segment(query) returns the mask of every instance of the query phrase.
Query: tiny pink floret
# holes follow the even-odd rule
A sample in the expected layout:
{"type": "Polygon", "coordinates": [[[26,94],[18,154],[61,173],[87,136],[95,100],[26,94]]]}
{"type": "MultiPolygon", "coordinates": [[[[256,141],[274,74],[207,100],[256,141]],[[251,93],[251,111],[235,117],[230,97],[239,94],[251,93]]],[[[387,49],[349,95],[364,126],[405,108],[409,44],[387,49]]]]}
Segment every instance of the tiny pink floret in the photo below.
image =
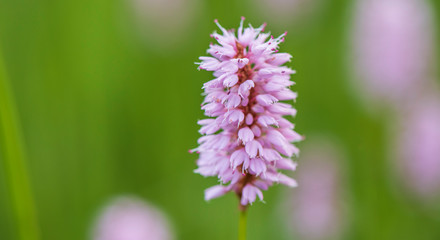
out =
{"type": "Polygon", "coordinates": [[[191,151],[200,153],[195,172],[205,176],[217,176],[221,184],[208,188],[205,192],[205,199],[209,200],[223,195],[231,191],[235,192],[240,200],[241,206],[245,207],[258,199],[263,200],[262,190],[266,190],[275,183],[281,183],[291,187],[296,187],[296,181],[278,171],[282,169],[295,171],[296,165],[292,160],[300,151],[292,144],[304,138],[294,131],[294,125],[287,121],[283,116],[294,116],[297,112],[290,104],[282,101],[294,101],[297,95],[288,88],[294,84],[289,78],[295,71],[282,65],[291,60],[291,55],[286,53],[278,53],[279,44],[283,41],[287,32],[276,38],[264,32],[265,23],[258,28],[249,27],[243,28],[244,16],[241,21],[236,35],[233,31],[224,29],[217,20],[213,20],[220,29],[222,34],[215,32],[210,35],[217,40],[218,44],[211,44],[207,52],[212,57],[199,57],[201,61],[198,68],[213,72],[215,79],[205,83],[203,87],[205,98],[202,105],[202,109],[209,118],[198,122],[202,126],[199,132],[204,135],[198,140],[199,146],[191,151]]]}

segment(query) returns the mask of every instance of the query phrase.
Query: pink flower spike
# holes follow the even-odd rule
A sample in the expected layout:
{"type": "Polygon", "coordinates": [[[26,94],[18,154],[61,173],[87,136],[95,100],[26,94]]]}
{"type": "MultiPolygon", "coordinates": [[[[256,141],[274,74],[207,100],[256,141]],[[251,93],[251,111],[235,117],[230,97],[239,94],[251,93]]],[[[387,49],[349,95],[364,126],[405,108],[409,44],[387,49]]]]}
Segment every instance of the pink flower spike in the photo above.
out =
{"type": "Polygon", "coordinates": [[[303,139],[293,130],[294,125],[283,117],[296,115],[296,110],[291,105],[280,101],[296,99],[297,95],[289,89],[295,83],[289,80],[294,70],[282,65],[289,62],[292,56],[286,53],[278,53],[279,45],[284,39],[286,32],[275,38],[267,33],[263,33],[266,23],[257,28],[244,27],[244,17],[242,17],[237,32],[223,28],[217,20],[214,21],[222,33],[213,32],[212,36],[217,40],[218,44],[211,44],[207,52],[210,56],[200,57],[199,67],[212,72],[215,78],[203,84],[205,98],[201,107],[208,119],[198,121],[201,126],[199,132],[204,135],[198,141],[199,146],[191,151],[196,151],[200,154],[195,172],[205,176],[217,176],[223,185],[215,186],[205,190],[205,199],[209,200],[223,195],[232,190],[240,199],[241,209],[245,209],[249,205],[256,201],[257,197],[262,201],[263,197],[262,190],[266,190],[275,183],[281,183],[291,187],[296,186],[296,182],[287,176],[280,173],[279,169],[290,170],[295,170],[296,164],[290,159],[286,159],[297,155],[299,150],[291,143],[303,139]]]}
{"type": "Polygon", "coordinates": [[[350,214],[348,214],[346,191],[347,186],[346,179],[346,175],[342,163],[344,163],[345,155],[339,145],[335,144],[336,139],[314,136],[315,142],[304,146],[301,160],[302,164],[298,170],[296,175],[301,185],[294,194],[289,194],[285,199],[285,204],[283,209],[287,212],[286,217],[286,221],[295,239],[343,239],[350,221],[350,214]]]}
{"type": "Polygon", "coordinates": [[[119,197],[111,201],[111,203],[102,210],[93,229],[93,234],[91,239],[96,240],[143,240],[147,239],[156,240],[171,240],[175,238],[167,219],[159,209],[144,201],[133,197],[127,197],[119,197]]]}
{"type": "Polygon", "coordinates": [[[359,92],[362,98],[382,106],[384,102],[399,109],[407,103],[413,100],[414,93],[422,90],[422,86],[429,84],[432,73],[438,65],[436,61],[436,30],[438,30],[430,1],[404,0],[358,0],[355,9],[351,41],[353,46],[352,55],[353,62],[354,76],[350,79],[357,80],[352,84],[359,92]]]}

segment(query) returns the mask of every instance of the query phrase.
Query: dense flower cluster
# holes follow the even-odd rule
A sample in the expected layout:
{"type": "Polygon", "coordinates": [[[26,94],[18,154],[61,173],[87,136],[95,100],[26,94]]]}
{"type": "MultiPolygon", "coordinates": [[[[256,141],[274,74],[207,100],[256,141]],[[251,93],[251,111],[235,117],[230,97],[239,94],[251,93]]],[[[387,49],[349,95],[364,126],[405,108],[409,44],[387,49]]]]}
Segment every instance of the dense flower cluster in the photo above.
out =
{"type": "Polygon", "coordinates": [[[272,37],[269,33],[262,33],[265,24],[256,29],[251,26],[243,28],[243,17],[236,36],[233,30],[227,31],[215,19],[215,22],[222,31],[222,35],[215,32],[211,35],[220,44],[211,44],[207,52],[213,57],[200,57],[199,69],[213,71],[214,79],[204,84],[203,88],[206,96],[201,108],[207,116],[214,117],[198,121],[202,127],[199,132],[204,135],[197,142],[201,145],[193,150],[200,154],[195,172],[205,176],[218,176],[221,184],[210,188],[205,191],[205,199],[207,200],[221,196],[230,191],[234,191],[239,196],[242,207],[255,202],[257,195],[262,201],[263,195],[261,190],[265,190],[275,182],[280,183],[293,187],[297,185],[295,181],[277,170],[281,169],[295,170],[296,164],[290,159],[299,153],[298,149],[290,143],[302,140],[302,136],[293,131],[294,125],[282,117],[286,115],[295,116],[296,111],[290,104],[278,102],[284,100],[296,100],[297,94],[288,89],[293,83],[289,76],[295,72],[291,69],[281,65],[291,60],[291,55],[286,53],[277,53],[278,45],[284,41],[285,32],[277,38],[272,37]]]}

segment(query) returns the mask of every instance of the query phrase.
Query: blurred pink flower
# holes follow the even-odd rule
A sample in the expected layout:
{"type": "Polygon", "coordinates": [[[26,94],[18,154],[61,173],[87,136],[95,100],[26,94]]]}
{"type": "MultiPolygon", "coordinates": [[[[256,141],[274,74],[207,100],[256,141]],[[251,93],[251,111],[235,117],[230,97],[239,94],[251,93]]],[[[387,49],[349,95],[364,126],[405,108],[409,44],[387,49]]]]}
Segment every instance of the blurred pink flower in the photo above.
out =
{"type": "Polygon", "coordinates": [[[120,197],[111,202],[103,211],[98,220],[94,230],[94,240],[172,240],[173,238],[168,223],[162,213],[157,209],[138,199],[126,197],[120,197]]]}
{"type": "Polygon", "coordinates": [[[275,182],[295,187],[297,182],[277,170],[281,169],[294,170],[296,166],[291,159],[300,152],[291,142],[303,140],[301,136],[293,130],[294,125],[283,117],[284,115],[296,116],[296,111],[290,104],[279,101],[296,99],[297,94],[291,91],[288,87],[294,84],[289,78],[295,71],[282,65],[291,60],[291,55],[286,53],[278,53],[278,45],[284,41],[285,32],[275,39],[268,33],[262,33],[265,24],[256,29],[251,26],[243,28],[243,17],[236,35],[232,30],[226,30],[215,20],[223,35],[214,32],[211,36],[220,44],[211,44],[207,52],[213,57],[200,57],[199,69],[213,71],[214,79],[205,83],[203,87],[206,96],[202,106],[206,116],[211,117],[197,122],[202,126],[199,132],[205,136],[200,137],[199,142],[200,146],[193,150],[201,154],[197,162],[198,168],[195,172],[205,176],[218,176],[222,184],[230,184],[226,186],[220,185],[206,190],[205,195],[206,200],[221,196],[230,191],[234,191],[239,197],[243,207],[255,201],[257,197],[262,201],[263,197],[261,190],[265,190],[275,182]]]}
{"type": "Polygon", "coordinates": [[[163,51],[164,47],[168,50],[174,48],[178,48],[182,41],[185,40],[191,30],[191,25],[195,19],[203,2],[199,0],[127,0],[133,14],[130,14],[134,21],[133,22],[141,37],[145,39],[147,43],[146,45],[153,50],[161,51],[162,54],[168,51],[163,51]]]}
{"type": "MultiPolygon", "coordinates": [[[[284,25],[291,23],[293,21],[305,18],[312,15],[319,10],[320,10],[326,1],[322,0],[256,0],[255,5],[261,14],[272,20],[283,24],[284,25]]],[[[302,25],[305,21],[301,21],[302,25]]]]}
{"type": "Polygon", "coordinates": [[[440,193],[440,97],[440,93],[427,97],[423,97],[416,102],[405,112],[400,117],[401,122],[398,129],[396,129],[397,150],[396,163],[397,167],[400,171],[400,175],[402,179],[412,191],[416,193],[420,196],[429,198],[440,193]]]}
{"type": "Polygon", "coordinates": [[[344,215],[342,190],[341,173],[339,166],[341,156],[336,146],[330,142],[321,140],[320,142],[315,142],[304,147],[300,158],[301,166],[297,171],[296,177],[301,186],[292,194],[293,198],[288,198],[289,202],[288,206],[291,210],[289,225],[293,223],[295,234],[303,239],[311,239],[315,240],[322,239],[341,239],[338,237],[342,234],[344,221],[344,215]]]}
{"type": "Polygon", "coordinates": [[[431,12],[425,0],[358,0],[353,31],[355,67],[360,82],[358,82],[359,88],[363,90],[367,98],[374,100],[387,100],[399,107],[403,100],[411,98],[413,92],[417,92],[421,86],[425,85],[424,80],[429,79],[432,73],[434,45],[433,34],[434,29],[431,12]]]}

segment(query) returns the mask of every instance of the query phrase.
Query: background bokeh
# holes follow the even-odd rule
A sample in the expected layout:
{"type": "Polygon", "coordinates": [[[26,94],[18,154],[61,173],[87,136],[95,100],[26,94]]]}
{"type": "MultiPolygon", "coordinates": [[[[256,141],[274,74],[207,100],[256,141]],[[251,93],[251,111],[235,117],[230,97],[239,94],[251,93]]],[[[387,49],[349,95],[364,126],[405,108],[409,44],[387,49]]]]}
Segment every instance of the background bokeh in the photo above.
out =
{"type": "MultiPolygon", "coordinates": [[[[396,162],[393,158],[393,127],[400,116],[384,104],[372,108],[353,85],[356,75],[351,64],[353,24],[356,13],[355,0],[312,0],[294,4],[280,0],[239,1],[167,0],[82,0],[68,1],[30,0],[0,0],[0,47],[7,78],[11,87],[23,138],[28,173],[36,208],[41,240],[74,240],[91,238],[97,215],[110,200],[119,195],[135,195],[158,207],[170,222],[175,239],[236,239],[238,212],[236,198],[233,194],[205,203],[202,190],[217,183],[215,178],[206,179],[193,173],[197,156],[187,151],[195,147],[198,136],[196,121],[204,116],[200,109],[202,83],[212,78],[209,72],[199,71],[194,63],[205,51],[211,40],[209,34],[216,29],[213,19],[217,18],[225,28],[237,28],[241,15],[255,26],[267,21],[267,29],[277,36],[288,29],[288,35],[280,50],[293,54],[293,60],[289,65],[299,72],[292,78],[297,84],[292,88],[300,94],[296,106],[298,114],[294,121],[298,132],[306,136],[306,142],[298,144],[300,148],[322,137],[336,143],[342,157],[335,159],[340,177],[338,183],[339,204],[344,213],[337,216],[344,228],[338,239],[374,240],[381,239],[440,239],[440,200],[434,193],[427,199],[419,196],[404,184],[406,180],[395,170],[396,162]]],[[[256,203],[249,210],[248,239],[299,239],[290,220],[295,208],[285,207],[298,190],[276,185],[265,193],[265,203],[256,203]]],[[[0,240],[19,240],[10,180],[5,165],[0,163],[0,240]]],[[[432,31],[439,29],[440,1],[426,1],[433,15],[432,31]]],[[[439,38],[435,38],[431,52],[439,56],[439,38]]],[[[433,81],[438,82],[438,71],[434,65],[433,81]]],[[[0,161],[5,162],[5,155],[0,153],[0,161]]],[[[301,156],[298,167],[301,172],[301,156]]]]}

